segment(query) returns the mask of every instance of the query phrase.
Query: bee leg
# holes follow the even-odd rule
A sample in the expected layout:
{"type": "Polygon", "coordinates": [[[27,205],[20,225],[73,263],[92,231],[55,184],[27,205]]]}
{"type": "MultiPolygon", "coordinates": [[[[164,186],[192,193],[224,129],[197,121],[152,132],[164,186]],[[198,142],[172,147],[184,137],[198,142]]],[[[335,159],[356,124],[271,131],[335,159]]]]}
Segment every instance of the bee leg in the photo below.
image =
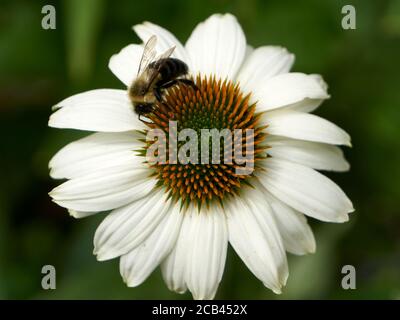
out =
{"type": "Polygon", "coordinates": [[[176,81],[184,84],[190,86],[197,91],[198,89],[199,91],[199,89],[193,81],[188,79],[176,79],[176,81]]]}
{"type": "Polygon", "coordinates": [[[157,87],[159,88],[155,88],[153,91],[154,94],[157,100],[158,101],[162,103],[161,87],[157,87]]]}
{"type": "Polygon", "coordinates": [[[164,102],[161,93],[162,86],[155,88],[153,91],[154,94],[158,102],[159,102],[163,105],[168,109],[170,109],[170,107],[164,102]]]}
{"type": "Polygon", "coordinates": [[[139,113],[138,119],[143,123],[148,125],[153,123],[146,121],[142,119],[141,120],[141,115],[139,113]]]}
{"type": "Polygon", "coordinates": [[[171,87],[176,84],[177,84],[178,81],[176,80],[172,80],[170,81],[169,81],[160,85],[159,88],[162,89],[166,89],[171,87]]]}

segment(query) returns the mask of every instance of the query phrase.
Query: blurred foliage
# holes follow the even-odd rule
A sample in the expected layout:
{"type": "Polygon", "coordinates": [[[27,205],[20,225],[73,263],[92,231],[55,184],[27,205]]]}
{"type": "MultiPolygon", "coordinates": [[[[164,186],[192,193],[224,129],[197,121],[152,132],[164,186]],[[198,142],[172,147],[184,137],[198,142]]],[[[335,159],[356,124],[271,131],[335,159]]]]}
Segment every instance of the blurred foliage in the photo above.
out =
{"type": "Polygon", "coordinates": [[[224,277],[216,298],[273,299],[298,298],[391,299],[400,298],[400,169],[400,101],[399,78],[400,36],[400,0],[391,0],[264,1],[260,0],[232,1],[220,0],[120,1],[6,1],[2,0],[0,10],[0,132],[2,138],[0,164],[3,172],[0,181],[0,298],[27,299],[105,298],[110,299],[190,298],[189,294],[181,296],[167,291],[158,269],[140,288],[127,288],[120,279],[117,260],[99,263],[92,254],[92,237],[102,215],[75,221],[61,208],[52,203],[47,194],[57,183],[48,177],[47,163],[53,154],[65,144],[86,134],[70,130],[57,130],[46,127],[50,107],[63,98],[88,89],[109,87],[122,88],[121,84],[107,68],[108,58],[128,43],[140,41],[131,30],[132,25],[147,19],[171,30],[180,40],[185,41],[196,24],[214,12],[230,12],[236,15],[244,29],[249,43],[253,45],[274,44],[284,46],[296,54],[295,71],[322,74],[330,86],[331,99],[316,112],[338,124],[351,134],[354,148],[344,150],[352,165],[351,172],[344,174],[328,174],[340,184],[353,201],[356,211],[348,224],[327,224],[311,221],[317,240],[317,254],[303,257],[290,256],[290,277],[284,293],[278,297],[265,288],[246,268],[237,256],[230,249],[224,277]],[[57,289],[52,291],[41,290],[41,267],[51,263],[57,270],[57,289]],[[344,291],[341,287],[341,267],[347,264],[355,265],[357,272],[357,289],[344,291]],[[52,3],[57,9],[57,30],[41,29],[41,7],[52,3]],[[352,3],[357,9],[357,30],[341,29],[341,7],[352,3]]]}

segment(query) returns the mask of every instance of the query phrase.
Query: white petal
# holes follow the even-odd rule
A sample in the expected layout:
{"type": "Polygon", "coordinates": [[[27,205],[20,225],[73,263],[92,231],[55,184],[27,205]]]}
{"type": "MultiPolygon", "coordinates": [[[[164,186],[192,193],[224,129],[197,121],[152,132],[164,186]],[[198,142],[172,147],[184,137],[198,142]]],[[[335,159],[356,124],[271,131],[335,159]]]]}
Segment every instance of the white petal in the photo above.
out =
{"type": "Polygon", "coordinates": [[[348,214],[354,210],[351,202],[341,189],[332,181],[323,175],[312,169],[307,167],[286,161],[273,158],[269,158],[262,163],[266,167],[266,171],[258,171],[260,181],[268,191],[283,202],[295,209],[307,215],[323,221],[334,222],[343,222],[348,220],[348,214]]]}
{"type": "Polygon", "coordinates": [[[157,227],[146,240],[137,247],[128,253],[122,256],[120,262],[120,272],[124,280],[129,287],[139,286],[172,250],[176,242],[182,222],[183,214],[179,209],[179,205],[175,205],[165,216],[157,227]]]}
{"type": "Polygon", "coordinates": [[[157,35],[157,43],[155,48],[158,54],[162,54],[171,47],[176,46],[172,56],[181,60],[185,62],[190,66],[190,60],[186,50],[181,43],[172,33],[165,29],[159,26],[149,22],[144,22],[144,23],[133,26],[133,29],[145,44],[152,35],[157,35]]]}
{"type": "Polygon", "coordinates": [[[101,172],[95,172],[78,178],[72,179],[64,183],[52,190],[49,194],[57,204],[66,208],[78,211],[86,211],[88,212],[109,210],[120,207],[126,204],[141,198],[148,194],[152,190],[157,180],[149,177],[149,172],[148,168],[139,168],[134,163],[132,164],[103,169],[101,172]]]}
{"type": "Polygon", "coordinates": [[[319,170],[344,171],[349,170],[349,164],[344,157],[342,150],[338,147],[331,145],[313,142],[290,139],[282,137],[269,136],[266,141],[270,147],[266,152],[273,157],[294,162],[306,166],[319,170]]]}
{"type": "Polygon", "coordinates": [[[319,76],[313,75],[308,75],[301,73],[283,73],[270,78],[255,88],[254,87],[252,98],[257,101],[257,109],[260,111],[266,111],[275,109],[297,103],[302,101],[305,99],[314,99],[321,100],[329,98],[329,95],[327,94],[326,87],[319,76]]]}
{"type": "Polygon", "coordinates": [[[255,49],[245,61],[239,72],[237,80],[240,84],[242,90],[249,93],[259,86],[263,86],[268,79],[279,74],[289,72],[294,62],[294,55],[288,52],[285,48],[276,46],[265,46],[255,49]]]}
{"type": "Polygon", "coordinates": [[[246,52],[246,40],[242,29],[235,17],[230,14],[221,15],[219,14],[214,14],[195,28],[188,40],[186,44],[186,48],[192,63],[192,70],[193,74],[201,73],[203,75],[214,75],[223,79],[227,78],[233,80],[242,63],[246,52]]]}
{"type": "Polygon", "coordinates": [[[223,210],[213,209],[208,212],[194,212],[190,215],[186,215],[184,218],[190,220],[189,225],[184,227],[190,228],[188,240],[190,249],[187,253],[187,264],[185,276],[187,286],[195,299],[213,299],[215,295],[222,277],[226,258],[228,239],[225,217],[223,210]]]}
{"type": "Polygon", "coordinates": [[[345,131],[329,121],[315,115],[293,111],[284,111],[280,112],[270,112],[263,115],[262,118],[263,122],[268,126],[266,130],[269,134],[287,137],[295,139],[318,142],[330,144],[351,146],[350,137],[345,131]]]}
{"type": "Polygon", "coordinates": [[[247,44],[246,47],[245,55],[244,60],[245,61],[249,58],[254,51],[255,50],[253,46],[247,44]]]}
{"type": "Polygon", "coordinates": [[[111,132],[119,132],[145,128],[144,124],[139,120],[137,115],[133,110],[132,105],[127,95],[126,91],[122,90],[106,89],[97,89],[78,94],[70,97],[57,104],[54,108],[59,109],[50,116],[49,122],[49,126],[59,128],[68,128],[92,131],[111,132]]]}
{"type": "Polygon", "coordinates": [[[273,210],[275,219],[286,250],[291,253],[299,255],[310,253],[314,253],[316,248],[315,238],[305,216],[297,211],[286,205],[266,191],[265,194],[267,199],[273,210]]]}
{"type": "Polygon", "coordinates": [[[182,294],[186,292],[187,288],[184,277],[185,263],[185,256],[181,255],[184,251],[186,255],[187,245],[183,241],[178,242],[179,239],[184,239],[184,234],[183,236],[182,230],[176,244],[172,251],[162,263],[161,265],[162,275],[165,282],[169,290],[173,291],[177,293],[182,294]]]}
{"type": "Polygon", "coordinates": [[[228,202],[225,210],[227,217],[229,236],[229,240],[233,248],[253,274],[267,287],[277,293],[281,293],[281,288],[286,282],[288,274],[288,270],[285,251],[280,235],[275,223],[272,210],[266,201],[264,196],[254,189],[246,193],[246,202],[238,198],[228,202]]]}
{"type": "MultiPolygon", "coordinates": [[[[289,110],[294,111],[305,112],[309,113],[317,109],[324,101],[324,99],[314,99],[306,98],[298,102],[285,106],[277,110],[289,110]]],[[[320,85],[323,90],[327,91],[328,87],[328,86],[321,76],[317,74],[312,74],[308,77],[313,77],[320,85]]]]}
{"type": "Polygon", "coordinates": [[[314,78],[319,84],[322,88],[323,90],[327,91],[328,89],[328,84],[324,81],[323,77],[319,74],[310,74],[309,76],[314,78]]]}
{"type": "Polygon", "coordinates": [[[130,44],[122,49],[119,53],[115,54],[110,58],[108,66],[115,76],[123,82],[127,87],[131,85],[133,81],[136,77],[138,73],[139,64],[143,53],[143,46],[136,44],[130,44]]]}
{"type": "MultiPolygon", "coordinates": [[[[187,218],[183,220],[178,238],[174,247],[170,254],[166,258],[161,265],[161,269],[163,278],[167,286],[170,290],[181,294],[187,291],[187,287],[185,278],[185,274],[187,269],[187,256],[191,249],[190,242],[191,220],[187,218]]],[[[184,217],[190,214],[190,210],[184,213],[184,217]]]]}
{"type": "Polygon", "coordinates": [[[83,218],[99,213],[97,212],[90,212],[78,211],[70,209],[68,211],[70,215],[71,216],[77,219],[83,218]]]}
{"type": "MultiPolygon", "coordinates": [[[[309,113],[317,109],[324,101],[323,99],[313,99],[305,98],[305,99],[299,102],[287,105],[277,110],[285,110],[303,112],[309,113]]],[[[272,112],[274,111],[273,109],[272,112]]]]}
{"type": "Polygon", "coordinates": [[[67,178],[77,178],[87,174],[99,171],[105,168],[132,163],[133,161],[138,162],[143,162],[145,158],[138,157],[134,151],[138,149],[140,145],[140,141],[138,139],[143,137],[134,132],[125,132],[123,133],[95,133],[69,144],[60,150],[49,162],[50,172],[51,177],[56,179],[67,178]]]}
{"type": "Polygon", "coordinates": [[[156,228],[170,209],[170,200],[167,200],[167,196],[164,190],[154,190],[151,195],[138,200],[121,208],[112,211],[102,222],[97,229],[94,238],[94,253],[99,261],[111,259],[127,253],[142,243],[156,228]]]}

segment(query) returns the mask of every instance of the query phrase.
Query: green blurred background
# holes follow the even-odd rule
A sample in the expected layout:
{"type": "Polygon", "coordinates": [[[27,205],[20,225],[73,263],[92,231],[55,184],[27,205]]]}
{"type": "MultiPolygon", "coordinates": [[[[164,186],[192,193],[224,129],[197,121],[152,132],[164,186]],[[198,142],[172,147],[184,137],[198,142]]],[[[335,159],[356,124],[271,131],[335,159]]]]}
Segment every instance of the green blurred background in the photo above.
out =
{"type": "Polygon", "coordinates": [[[283,45],[296,54],[295,71],[322,74],[328,83],[332,97],[316,112],[341,126],[351,134],[354,148],[344,150],[353,168],[347,174],[327,174],[341,185],[354,203],[356,210],[348,224],[328,224],[310,220],[317,239],[317,254],[301,257],[289,255],[290,276],[283,295],[277,297],[267,289],[250,273],[231,249],[217,298],[234,299],[296,299],[305,298],[336,299],[400,299],[400,93],[399,79],[400,37],[400,0],[319,1],[261,1],[251,0],[241,1],[209,0],[131,1],[72,0],[66,1],[2,1],[0,7],[0,127],[1,144],[0,155],[0,298],[7,299],[99,299],[189,299],[191,294],[179,295],[169,292],[162,280],[159,269],[139,288],[127,288],[120,277],[117,260],[99,263],[92,254],[92,240],[96,227],[102,219],[101,215],[79,220],[69,217],[67,211],[52,203],[47,194],[58,183],[48,178],[47,162],[60,147],[88,133],[47,128],[47,122],[52,105],[70,95],[94,88],[122,88],[121,84],[107,68],[108,58],[130,42],[140,42],[130,27],[145,20],[163,25],[184,42],[196,24],[216,12],[230,12],[236,15],[243,27],[249,43],[255,46],[267,44],[283,45]],[[57,272],[57,289],[45,291],[41,287],[41,267],[46,264],[55,265],[57,272]],[[52,3],[57,9],[57,30],[41,29],[41,7],[52,3]],[[348,264],[355,265],[357,272],[357,290],[341,289],[341,267],[348,264]],[[341,29],[341,7],[346,4],[354,5],[357,12],[357,30],[341,29]]]}

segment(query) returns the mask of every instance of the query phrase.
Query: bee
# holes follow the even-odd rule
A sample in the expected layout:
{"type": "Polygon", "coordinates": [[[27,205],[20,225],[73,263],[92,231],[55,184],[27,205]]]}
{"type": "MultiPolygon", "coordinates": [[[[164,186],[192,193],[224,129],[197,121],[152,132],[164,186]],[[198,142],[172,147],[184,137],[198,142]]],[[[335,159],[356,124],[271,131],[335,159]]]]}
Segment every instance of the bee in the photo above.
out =
{"type": "Polygon", "coordinates": [[[153,34],[145,44],[138,70],[137,76],[130,86],[128,90],[129,97],[133,105],[135,111],[138,115],[139,120],[146,123],[140,116],[146,116],[156,110],[156,101],[163,103],[163,91],[179,83],[183,83],[197,89],[196,85],[190,79],[179,78],[188,74],[188,67],[185,62],[175,58],[170,57],[176,46],[171,47],[155,59],[156,53],[155,48],[157,41],[157,37],[153,34]]]}

